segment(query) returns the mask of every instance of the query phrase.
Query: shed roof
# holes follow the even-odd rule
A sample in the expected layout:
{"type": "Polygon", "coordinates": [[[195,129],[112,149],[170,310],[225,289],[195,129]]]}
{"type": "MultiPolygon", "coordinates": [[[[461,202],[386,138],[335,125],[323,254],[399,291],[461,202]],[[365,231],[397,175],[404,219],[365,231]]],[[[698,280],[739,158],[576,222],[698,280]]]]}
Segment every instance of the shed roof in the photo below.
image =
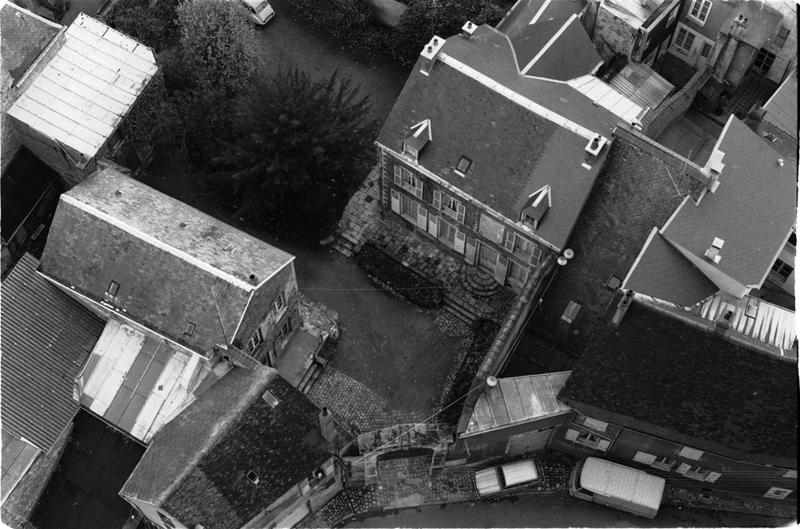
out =
{"type": "Polygon", "coordinates": [[[9,1],[4,1],[0,7],[0,49],[2,57],[2,67],[9,72],[14,82],[18,82],[62,28],[59,24],[50,21],[9,1]]]}
{"type": "Polygon", "coordinates": [[[662,229],[663,236],[669,241],[711,264],[703,255],[717,237],[725,242],[720,252],[721,259],[716,268],[745,286],[761,286],[779,252],[786,243],[797,216],[797,165],[789,161],[779,162],[781,156],[742,122],[731,115],[715,148],[725,154],[722,160],[724,167],[719,178],[719,186],[715,193],[706,193],[697,204],[688,200],[681,204],[673,217],[662,229]]]}
{"type": "Polygon", "coordinates": [[[44,452],[49,451],[80,407],[73,395],[76,377],[102,332],[104,322],[36,273],[38,262],[29,254],[25,254],[12,270],[2,284],[1,300],[2,314],[2,354],[0,358],[2,373],[2,427],[16,436],[27,440],[44,452]]]}
{"type": "Polygon", "coordinates": [[[797,377],[796,364],[729,341],[710,331],[687,323],[650,305],[634,299],[618,328],[607,321],[603,329],[594,336],[558,397],[567,404],[596,418],[673,439],[698,449],[711,451],[723,455],[779,465],[796,464],[798,423],[797,416],[797,377]]]}
{"type": "Polygon", "coordinates": [[[84,158],[75,162],[84,162],[94,157],[110,137],[158,69],[153,52],[146,46],[94,19],[81,13],[64,32],[59,35],[51,50],[32,73],[31,79],[23,88],[23,92],[7,113],[42,134],[79,153],[84,158]]]}
{"type": "Polygon", "coordinates": [[[215,344],[230,343],[254,290],[293,260],[293,256],[112,169],[104,169],[62,195],[50,231],[41,264],[44,273],[96,300],[105,300],[141,323],[202,354],[208,354],[215,344]],[[112,281],[118,285],[117,295],[112,298],[105,295],[112,281]],[[196,324],[192,335],[185,334],[188,321],[196,324]]]}
{"type": "Polygon", "coordinates": [[[498,383],[495,387],[486,386],[479,397],[465,432],[466,435],[473,434],[539,418],[570,411],[570,408],[556,399],[558,393],[570,375],[569,371],[498,379],[498,383]]]}
{"type": "Polygon", "coordinates": [[[274,369],[258,366],[253,370],[235,368],[207,390],[157,434],[120,493],[123,497],[134,498],[159,506],[190,528],[198,524],[219,529],[239,528],[249,521],[332,456],[319,432],[318,410],[308,399],[280,377],[274,369]],[[273,409],[262,397],[267,390],[280,402],[273,409]],[[250,469],[261,477],[258,484],[251,483],[244,476],[250,469]]]}

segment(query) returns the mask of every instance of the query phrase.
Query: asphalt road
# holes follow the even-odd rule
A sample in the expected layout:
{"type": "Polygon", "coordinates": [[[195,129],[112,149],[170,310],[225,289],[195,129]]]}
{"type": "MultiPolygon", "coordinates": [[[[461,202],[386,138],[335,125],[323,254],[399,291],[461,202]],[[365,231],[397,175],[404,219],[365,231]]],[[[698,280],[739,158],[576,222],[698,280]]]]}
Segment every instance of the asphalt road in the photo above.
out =
{"type": "Polygon", "coordinates": [[[351,520],[345,527],[358,528],[392,527],[397,528],[435,527],[441,528],[456,527],[484,528],[497,527],[663,527],[752,527],[763,526],[761,519],[699,510],[683,511],[668,507],[662,509],[658,516],[652,520],[634,516],[620,511],[569,497],[562,499],[557,495],[544,496],[528,496],[494,503],[486,502],[465,503],[404,510],[396,513],[360,520],[351,520]]]}

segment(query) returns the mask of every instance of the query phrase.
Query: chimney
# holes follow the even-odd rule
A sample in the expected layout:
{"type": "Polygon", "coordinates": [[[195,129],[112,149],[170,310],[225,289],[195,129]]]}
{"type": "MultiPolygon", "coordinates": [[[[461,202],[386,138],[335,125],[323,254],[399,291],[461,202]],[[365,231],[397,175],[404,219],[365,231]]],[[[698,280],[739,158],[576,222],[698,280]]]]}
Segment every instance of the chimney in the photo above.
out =
{"type": "Polygon", "coordinates": [[[588,143],[585,149],[585,153],[583,167],[590,169],[597,160],[603,148],[608,142],[606,138],[598,134],[596,134],[588,143]]]}
{"type": "Polygon", "coordinates": [[[631,290],[626,290],[618,304],[617,308],[612,318],[612,324],[615,326],[619,326],[621,323],[632,301],[634,292],[631,290]]]}
{"type": "Polygon", "coordinates": [[[466,21],[466,23],[462,26],[460,35],[468,39],[472,37],[478,27],[470,21],[466,21]]]}
{"type": "Polygon", "coordinates": [[[719,238],[715,237],[713,241],[711,246],[705,251],[704,256],[708,259],[716,264],[720,262],[721,258],[720,251],[725,241],[719,238]]]}
{"type": "Polygon", "coordinates": [[[745,118],[744,122],[749,128],[755,132],[763,120],[766,113],[766,110],[758,105],[755,105],[748,113],[745,118]]]}
{"type": "Polygon", "coordinates": [[[319,415],[320,430],[323,437],[328,442],[333,444],[337,436],[337,434],[333,416],[326,407],[323,408],[319,415]]]}
{"type": "Polygon", "coordinates": [[[730,310],[725,310],[721,315],[716,322],[714,332],[720,334],[724,334],[731,326],[734,314],[734,311],[730,310]]]}
{"type": "Polygon", "coordinates": [[[711,154],[708,161],[701,171],[706,176],[709,178],[709,182],[707,186],[711,193],[715,192],[719,185],[719,177],[724,169],[725,165],[722,160],[725,155],[725,153],[719,150],[714,150],[711,154]]]}
{"type": "Polygon", "coordinates": [[[430,72],[434,64],[439,53],[444,46],[445,40],[435,35],[425,46],[421,52],[421,56],[423,59],[420,73],[427,76],[430,72]]]}

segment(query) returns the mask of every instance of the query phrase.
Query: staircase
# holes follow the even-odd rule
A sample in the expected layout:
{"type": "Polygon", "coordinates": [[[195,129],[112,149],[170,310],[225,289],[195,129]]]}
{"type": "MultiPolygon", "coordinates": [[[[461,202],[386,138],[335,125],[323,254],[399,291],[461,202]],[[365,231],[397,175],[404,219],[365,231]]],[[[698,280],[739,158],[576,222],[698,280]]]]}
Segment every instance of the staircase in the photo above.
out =
{"type": "Polygon", "coordinates": [[[492,274],[471,266],[464,266],[459,273],[461,286],[475,299],[469,300],[448,291],[443,294],[443,308],[459,319],[470,325],[484,316],[475,309],[480,305],[482,299],[488,298],[502,291],[503,287],[494,278],[492,274]]]}
{"type": "Polygon", "coordinates": [[[346,232],[338,230],[331,246],[333,248],[346,257],[349,257],[358,251],[359,242],[354,239],[346,232]]]}
{"type": "Polygon", "coordinates": [[[312,361],[311,364],[306,371],[297,387],[303,394],[307,394],[313,385],[319,378],[323,371],[323,367],[318,361],[312,361]]]}
{"type": "Polygon", "coordinates": [[[482,317],[472,309],[470,304],[449,292],[445,291],[443,295],[443,301],[442,308],[459,319],[470,325],[482,317]]]}

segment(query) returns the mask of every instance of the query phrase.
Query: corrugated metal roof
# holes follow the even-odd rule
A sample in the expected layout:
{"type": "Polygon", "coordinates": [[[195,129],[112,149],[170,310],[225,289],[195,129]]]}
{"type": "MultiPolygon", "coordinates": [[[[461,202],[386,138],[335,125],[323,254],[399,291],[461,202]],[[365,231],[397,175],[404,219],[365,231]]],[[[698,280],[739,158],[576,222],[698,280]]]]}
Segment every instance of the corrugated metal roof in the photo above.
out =
{"type": "Polygon", "coordinates": [[[565,383],[571,372],[561,372],[499,379],[497,385],[493,387],[486,386],[479,397],[468,425],[465,434],[471,434],[568,411],[571,409],[557,400],[556,396],[565,383]]]}
{"type": "Polygon", "coordinates": [[[19,437],[27,440],[45,452],[49,450],[77,412],[79,405],[73,396],[74,380],[103,330],[103,321],[71,299],[35,272],[39,262],[31,255],[25,254],[2,284],[2,356],[0,362],[2,370],[2,420],[4,429],[19,437]]]}
{"type": "Polygon", "coordinates": [[[655,108],[665,100],[673,90],[674,86],[644,63],[629,63],[610,81],[609,85],[643,108],[655,108]]]}
{"type": "Polygon", "coordinates": [[[600,79],[592,75],[584,75],[571,80],[567,84],[575,89],[594,102],[594,104],[606,109],[618,117],[630,123],[639,117],[643,110],[643,108],[621,93],[613,87],[600,79]]]}
{"type": "Polygon", "coordinates": [[[87,158],[93,158],[109,138],[157,70],[155,58],[150,48],[84,14],[80,14],[64,33],[59,35],[55,54],[44,64],[9,111],[10,115],[43,134],[80,153],[87,158]]]}

